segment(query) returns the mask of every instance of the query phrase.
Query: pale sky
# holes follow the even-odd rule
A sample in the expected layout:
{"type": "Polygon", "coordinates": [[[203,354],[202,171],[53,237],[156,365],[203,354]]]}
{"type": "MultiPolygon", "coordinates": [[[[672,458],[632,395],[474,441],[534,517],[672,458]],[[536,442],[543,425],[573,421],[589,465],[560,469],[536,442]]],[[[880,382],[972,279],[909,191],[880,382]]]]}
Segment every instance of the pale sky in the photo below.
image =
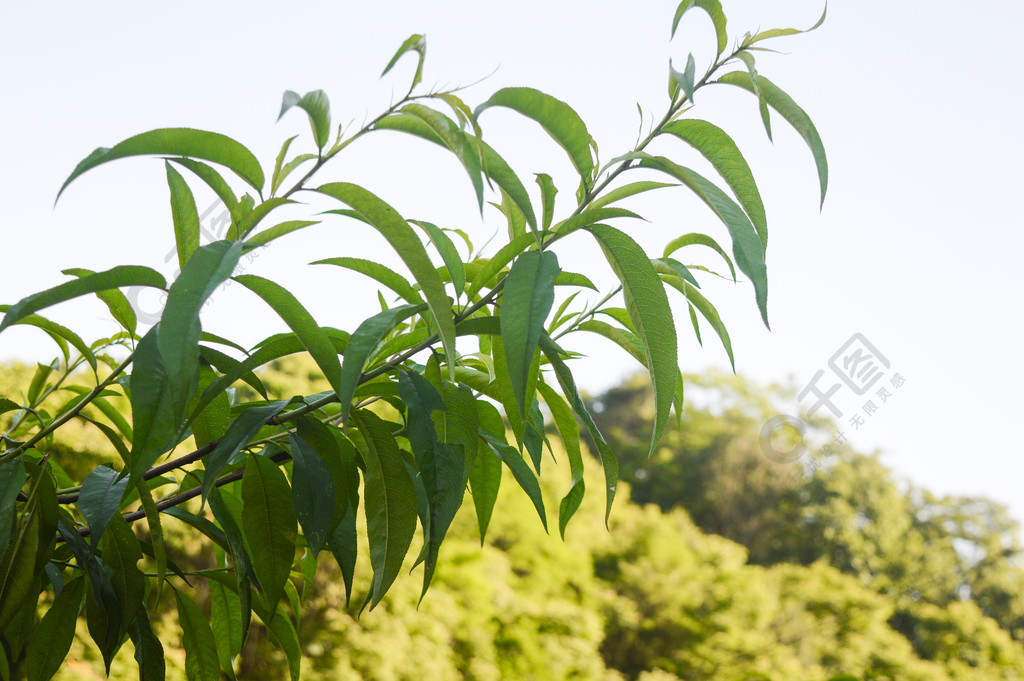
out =
{"type": "MultiPolygon", "coordinates": [[[[830,169],[829,194],[820,212],[813,161],[801,139],[776,116],[774,146],[764,137],[753,98],[732,88],[706,88],[691,115],[715,122],[733,135],[754,170],[769,215],[769,332],[762,327],[749,284],[706,284],[731,332],[738,370],[763,382],[787,380],[804,387],[855,332],[875,345],[906,382],[847,436],[864,451],[878,449],[899,474],[941,493],[983,494],[1008,504],[1024,519],[1024,500],[1016,493],[1024,470],[1024,450],[1014,425],[1024,409],[1018,265],[1024,246],[1024,221],[1014,199],[1024,185],[1018,31],[1024,20],[1020,3],[837,2],[818,32],[774,41],[781,54],[758,57],[759,70],[790,94],[814,119],[826,147],[830,169]]],[[[709,21],[698,11],[688,15],[674,41],[667,40],[675,2],[649,2],[638,9],[616,2],[520,2],[513,4],[448,2],[237,4],[182,2],[162,10],[121,2],[84,5],[7,2],[0,10],[0,82],[8,102],[0,112],[0,140],[7,162],[0,168],[1,302],[7,303],[60,282],[63,268],[145,264],[173,275],[164,258],[173,242],[163,164],[152,158],[111,163],[82,176],[53,207],[60,184],[86,154],[147,129],[182,126],[222,132],[240,140],[270,167],[282,140],[299,132],[308,150],[308,126],[298,110],[275,123],[283,90],[325,89],[337,122],[360,124],[405,90],[414,61],[411,57],[383,81],[377,77],[398,45],[414,31],[428,35],[425,83],[448,87],[490,77],[463,94],[473,106],[504,85],[527,85],[544,90],[576,107],[599,144],[603,161],[627,150],[637,135],[637,102],[657,117],[666,105],[666,60],[682,65],[691,50],[702,72],[714,48],[709,21]]],[[[455,160],[416,138],[388,133],[370,137],[326,169],[323,179],[361,182],[408,216],[465,229],[481,245],[499,225],[493,210],[477,213],[469,183],[455,160]]],[[[245,271],[276,277],[295,292],[321,323],[350,329],[376,308],[370,286],[333,268],[303,266],[312,259],[345,255],[380,258],[384,244],[371,229],[341,220],[319,226],[258,257],[245,271]]],[[[531,186],[532,173],[549,172],[561,190],[563,215],[575,189],[564,154],[537,127],[495,110],[483,118],[490,141],[531,186]]],[[[651,222],[622,226],[654,252],[678,233],[703,230],[726,241],[724,227],[682,188],[627,204],[651,222]]],[[[206,317],[211,329],[251,343],[281,328],[279,320],[236,287],[218,294],[206,317]]],[[[730,34],[815,23],[822,5],[812,0],[726,2],[730,34]]],[[[579,381],[592,392],[607,387],[632,370],[631,361],[597,340],[578,343],[594,357],[578,365],[579,381]]],[[[685,316],[679,316],[680,362],[685,372],[729,365],[709,328],[703,350],[695,344],[685,316]]],[[[97,303],[52,308],[47,314],[90,339],[114,331],[97,303]]],[[[13,329],[0,336],[0,359],[49,360],[54,350],[37,330],[13,329]]],[[[582,236],[558,251],[563,268],[608,276],[606,264],[582,236]]],[[[847,423],[866,401],[843,389],[835,398],[847,423]]],[[[680,144],[663,143],[659,150],[699,169],[708,169],[680,144]]],[[[201,211],[212,197],[196,191],[201,211]]]]}

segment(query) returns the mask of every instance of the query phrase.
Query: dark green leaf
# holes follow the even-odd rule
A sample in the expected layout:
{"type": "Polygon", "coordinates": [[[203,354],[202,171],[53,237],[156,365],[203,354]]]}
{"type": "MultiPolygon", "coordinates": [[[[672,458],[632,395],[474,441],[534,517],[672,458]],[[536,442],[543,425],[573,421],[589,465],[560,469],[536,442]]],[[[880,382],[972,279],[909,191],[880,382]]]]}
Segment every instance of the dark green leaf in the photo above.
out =
{"type": "Polygon", "coordinates": [[[569,461],[572,485],[560,503],[559,512],[559,529],[563,540],[568,522],[578,509],[582,501],[585,491],[582,451],[580,445],[579,427],[571,409],[564,399],[545,383],[539,383],[538,388],[550,411],[557,427],[569,461]]]}
{"type": "Polygon", "coordinates": [[[391,289],[409,304],[419,305],[424,303],[418,292],[410,285],[406,279],[386,266],[372,261],[349,257],[338,257],[315,261],[310,264],[328,264],[350,269],[368,276],[391,289]]]}
{"type": "Polygon", "coordinates": [[[101,164],[121,158],[143,155],[178,156],[206,160],[226,166],[259,192],[264,182],[263,171],[256,157],[246,148],[234,140],[221,134],[186,128],[170,128],[155,130],[140,134],[123,141],[111,148],[98,148],[78,164],[61,188],[58,197],[72,181],[85,172],[101,164]]]}
{"type": "Polygon", "coordinates": [[[250,453],[242,480],[242,497],[243,503],[242,528],[255,574],[263,592],[268,608],[275,609],[281,597],[294,560],[297,522],[289,485],[284,475],[275,463],[266,457],[250,453]]]}
{"type": "Polygon", "coordinates": [[[416,495],[412,481],[402,461],[401,453],[388,424],[371,412],[362,409],[352,417],[367,444],[363,454],[365,465],[364,502],[373,579],[369,596],[371,609],[377,605],[401,570],[402,563],[411,543],[416,528],[416,495]]]}
{"type": "MultiPolygon", "coordinates": [[[[497,497],[501,480],[502,466],[501,461],[489,447],[480,447],[470,475],[469,480],[480,533],[481,544],[483,543],[497,497]]],[[[477,401],[477,405],[485,404],[492,406],[488,403],[477,401]]]]}
{"type": "Polygon", "coordinates": [[[276,610],[269,622],[264,621],[272,639],[285,653],[288,664],[290,681],[298,681],[300,676],[302,653],[296,629],[289,618],[280,610],[276,610]]]}
{"type": "Polygon", "coordinates": [[[509,469],[520,486],[527,494],[534,506],[543,524],[545,531],[547,531],[546,515],[544,507],[543,499],[537,478],[520,453],[514,448],[506,444],[488,431],[481,430],[481,436],[495,454],[509,469]]]}
{"type": "Polygon", "coordinates": [[[211,624],[221,668],[231,679],[235,679],[233,664],[233,659],[240,653],[243,643],[243,637],[240,599],[237,594],[224,584],[212,580],[207,583],[210,589],[211,613],[211,624]]]}
{"type": "Polygon", "coordinates": [[[93,548],[97,547],[109,522],[117,512],[124,497],[129,481],[127,476],[122,477],[120,473],[107,465],[101,465],[92,470],[83,483],[78,502],[79,509],[90,528],[90,540],[93,548]]]}
{"type": "Polygon", "coordinates": [[[79,577],[66,583],[35,629],[28,647],[26,669],[28,681],[47,681],[56,673],[70,649],[73,640],[79,612],[83,601],[85,578],[79,577]]]}
{"type": "Polygon", "coordinates": [[[190,597],[175,590],[176,599],[183,646],[185,650],[185,669],[187,681],[218,681],[220,677],[219,663],[214,635],[209,623],[197,604],[190,597]]]}
{"type": "Polygon", "coordinates": [[[110,581],[117,599],[117,611],[107,610],[108,636],[119,645],[142,605],[145,592],[146,578],[136,564],[143,556],[139,542],[127,522],[120,515],[114,515],[100,544],[103,562],[111,568],[110,581]]]}
{"type": "MultiPolygon", "coordinates": [[[[137,320],[135,312],[125,295],[116,289],[96,291],[97,297],[106,305],[112,317],[130,333],[134,335],[136,330],[137,320]]],[[[70,268],[61,271],[68,276],[84,277],[96,273],[85,268],[70,268]]]]}
{"type": "Polygon", "coordinates": [[[316,554],[320,551],[332,531],[335,511],[335,490],[331,473],[326,463],[306,441],[295,434],[290,434],[289,439],[291,453],[293,461],[292,496],[298,520],[311,550],[316,554]]]}
{"type": "Polygon", "coordinates": [[[165,664],[163,646],[152,629],[146,608],[142,606],[129,628],[129,633],[135,648],[134,656],[139,667],[139,681],[165,681],[165,664]]]}
{"type": "Polygon", "coordinates": [[[203,481],[203,497],[208,498],[220,472],[258,433],[260,429],[281,412],[289,404],[285,399],[268,404],[247,409],[233,421],[224,436],[206,459],[203,481]]]}

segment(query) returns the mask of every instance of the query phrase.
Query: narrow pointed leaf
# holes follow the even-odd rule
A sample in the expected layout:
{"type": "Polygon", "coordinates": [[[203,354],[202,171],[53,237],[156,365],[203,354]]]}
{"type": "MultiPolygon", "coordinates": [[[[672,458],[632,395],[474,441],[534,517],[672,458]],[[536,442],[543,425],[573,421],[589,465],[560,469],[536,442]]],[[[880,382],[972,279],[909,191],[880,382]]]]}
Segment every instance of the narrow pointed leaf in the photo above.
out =
{"type": "Polygon", "coordinates": [[[717,242],[711,237],[707,235],[698,233],[690,233],[681,236],[669,242],[664,249],[664,255],[666,258],[682,247],[693,244],[706,246],[719,254],[725,261],[728,266],[734,281],[736,280],[735,268],[731,259],[717,242]]]}
{"type": "Polygon", "coordinates": [[[259,430],[284,409],[288,403],[285,399],[268,404],[247,409],[233,421],[212,452],[206,457],[203,481],[203,498],[209,497],[220,471],[258,434],[259,430]]]}
{"type": "Polygon", "coordinates": [[[91,529],[90,540],[93,547],[97,547],[107,526],[118,510],[128,486],[128,476],[122,477],[119,472],[108,466],[98,466],[89,473],[82,486],[78,501],[79,509],[91,529]]]}
{"type": "Polygon", "coordinates": [[[560,534],[564,541],[566,526],[581,504],[585,491],[585,485],[583,477],[584,466],[580,444],[579,428],[572,411],[564,399],[545,383],[537,385],[550,411],[557,427],[569,461],[572,484],[569,490],[560,502],[559,513],[559,528],[560,534]]]}
{"type": "Polygon", "coordinates": [[[417,66],[410,90],[416,86],[421,81],[423,64],[425,59],[426,45],[425,37],[420,34],[413,34],[403,43],[384,69],[381,74],[381,78],[385,75],[392,69],[402,56],[408,52],[416,52],[418,56],[418,62],[417,66]]]}
{"type": "Polygon", "coordinates": [[[594,162],[591,150],[591,137],[584,122],[574,110],[567,104],[538,90],[524,87],[511,87],[499,90],[475,110],[474,114],[478,118],[484,110],[496,106],[507,107],[539,123],[545,130],[567,153],[586,186],[590,184],[594,168],[594,162]]]}
{"type": "Polygon", "coordinates": [[[718,82],[734,85],[755,93],[763,94],[767,103],[779,113],[794,127],[810,148],[816,164],[820,186],[821,204],[823,204],[828,185],[828,164],[823,144],[817,130],[806,112],[795,103],[791,97],[766,78],[758,76],[755,82],[749,73],[737,71],[723,75],[718,82]]]}
{"type": "Polygon", "coordinates": [[[508,275],[502,295],[501,328],[512,391],[520,414],[525,416],[525,402],[530,369],[540,336],[554,300],[554,280],[560,271],[557,258],[553,252],[530,251],[519,256],[508,275]]]}
{"type": "Polygon", "coordinates": [[[685,13],[692,8],[698,8],[704,10],[711,19],[715,29],[717,41],[717,55],[720,56],[726,48],[728,43],[728,34],[726,28],[726,17],[719,0],[683,0],[678,6],[672,22],[672,36],[674,36],[679,23],[685,13]]]}
{"type": "Polygon", "coordinates": [[[426,233],[441,257],[450,276],[457,297],[461,297],[465,289],[466,278],[465,269],[460,256],[454,244],[444,231],[430,222],[414,220],[412,222],[422,228],[426,233]]]}
{"type": "Polygon", "coordinates": [[[363,188],[347,183],[333,183],[321,186],[318,190],[345,203],[357,211],[384,236],[402,259],[421,288],[437,332],[448,357],[453,358],[449,363],[449,379],[454,380],[454,358],[458,356],[455,347],[455,334],[452,310],[442,281],[418,237],[405,220],[390,206],[363,188]]]}
{"type": "Polygon", "coordinates": [[[730,336],[715,307],[698,291],[691,285],[677,277],[667,276],[665,281],[682,292],[689,303],[699,311],[711,325],[720,339],[735,372],[735,363],[730,336]]]}
{"type": "Polygon", "coordinates": [[[481,430],[481,436],[494,453],[509,469],[520,486],[527,494],[534,506],[546,531],[547,527],[546,515],[542,495],[537,477],[526,462],[523,457],[515,448],[508,445],[489,432],[481,430]]]}
{"type": "MultiPolygon", "coordinates": [[[[271,610],[275,609],[283,593],[294,559],[297,522],[290,487],[285,477],[276,464],[267,457],[249,454],[242,480],[242,498],[243,502],[242,529],[247,544],[252,565],[268,606],[271,610]]],[[[214,649],[214,663],[216,667],[216,653],[214,649]]]]}
{"type": "Polygon", "coordinates": [[[368,260],[349,257],[325,258],[310,264],[326,264],[346,268],[366,275],[392,290],[409,304],[418,305],[423,304],[422,298],[404,277],[384,265],[368,260]]]}
{"type": "MultiPolygon", "coordinates": [[[[136,329],[137,319],[135,311],[123,293],[117,289],[107,289],[96,292],[97,297],[106,305],[112,317],[130,333],[134,335],[136,329]]],[[[90,270],[82,268],[71,268],[61,271],[64,274],[81,278],[96,273],[90,270]]]]}
{"type": "Polygon", "coordinates": [[[288,90],[284,94],[278,121],[291,107],[298,107],[307,113],[316,144],[321,150],[327,144],[331,129],[330,105],[326,93],[322,90],[311,91],[300,97],[296,92],[288,90]]]}
{"type": "Polygon", "coordinates": [[[199,215],[191,189],[182,177],[169,162],[165,161],[165,166],[170,195],[171,208],[179,267],[184,268],[186,262],[199,246],[199,215]]]}
{"type": "Polygon", "coordinates": [[[469,175],[476,195],[479,207],[483,208],[483,184],[481,160],[481,155],[476,142],[476,138],[461,131],[453,121],[443,114],[433,109],[417,103],[412,103],[404,106],[403,111],[419,118],[430,127],[437,137],[443,141],[445,146],[457,156],[469,175]]]}
{"type": "Polygon", "coordinates": [[[218,681],[221,676],[214,635],[209,623],[197,604],[190,597],[175,589],[175,594],[185,656],[185,672],[188,681],[218,681]]]}
{"type": "Polygon", "coordinates": [[[148,614],[143,606],[128,629],[135,648],[134,656],[139,668],[139,681],[165,681],[166,669],[163,646],[151,627],[148,614]]]}
{"type": "Polygon", "coordinates": [[[79,163],[61,187],[58,198],[71,182],[83,173],[104,163],[121,158],[144,155],[177,156],[187,157],[209,161],[226,166],[256,190],[261,191],[264,181],[264,174],[256,157],[245,147],[229,137],[216,133],[186,128],[169,128],[153,130],[127,139],[110,148],[99,148],[79,163]]]}
{"type": "Polygon", "coordinates": [[[597,198],[589,204],[590,209],[595,209],[607,206],[615,202],[637,194],[661,188],[675,186],[671,183],[667,183],[651,181],[639,181],[619,187],[597,198]]]}
{"type": "Polygon", "coordinates": [[[671,404],[678,370],[677,339],[667,296],[662,283],[642,248],[627,235],[611,227],[596,225],[588,228],[599,242],[610,264],[621,282],[629,316],[643,344],[655,396],[656,413],[650,448],[652,452],[660,438],[671,410],[671,404]]]}
{"type": "Polygon", "coordinates": [[[28,681],[48,681],[57,671],[62,664],[72,644],[84,593],[85,579],[80,577],[67,582],[35,629],[28,647],[26,669],[28,681]]]}
{"type": "Polygon", "coordinates": [[[297,517],[310,548],[314,553],[318,553],[325,543],[333,526],[335,507],[335,491],[331,471],[315,450],[304,439],[292,433],[289,438],[291,455],[293,460],[292,495],[297,517]]]}

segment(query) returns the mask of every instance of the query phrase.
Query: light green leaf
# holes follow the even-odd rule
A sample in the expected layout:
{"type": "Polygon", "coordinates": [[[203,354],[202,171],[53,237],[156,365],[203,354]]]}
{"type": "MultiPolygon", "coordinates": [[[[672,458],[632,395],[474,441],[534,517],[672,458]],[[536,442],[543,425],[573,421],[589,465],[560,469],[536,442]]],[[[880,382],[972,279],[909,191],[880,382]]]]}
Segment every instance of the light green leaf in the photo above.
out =
{"type": "Polygon", "coordinates": [[[705,121],[694,119],[683,119],[669,123],[662,129],[663,133],[673,135],[693,146],[708,160],[731,188],[749,217],[764,246],[767,246],[767,225],[764,207],[751,170],[732,138],[721,129],[714,125],[705,121]]]}
{"type": "Polygon", "coordinates": [[[442,281],[418,237],[409,225],[393,208],[371,193],[356,185],[345,183],[333,183],[321,186],[318,190],[345,203],[357,211],[387,239],[409,269],[422,291],[430,312],[436,330],[448,357],[453,358],[449,363],[449,379],[454,380],[454,358],[458,356],[455,347],[455,331],[451,306],[442,281]]]}
{"type": "Polygon", "coordinates": [[[216,170],[206,164],[187,158],[171,158],[169,160],[182,166],[189,170],[207,184],[224,204],[234,222],[240,220],[242,216],[241,205],[233,190],[216,170]]]}
{"type": "Polygon", "coordinates": [[[514,258],[521,253],[535,241],[533,235],[525,234],[512,240],[500,249],[489,259],[485,263],[478,273],[472,277],[467,289],[467,296],[471,299],[497,275],[514,258]]]}
{"type": "Polygon", "coordinates": [[[552,231],[564,236],[585,227],[612,219],[624,217],[639,219],[644,219],[639,215],[626,209],[613,207],[604,207],[600,208],[591,208],[560,222],[554,226],[552,231]]]}
{"type": "Polygon", "coordinates": [[[206,160],[226,166],[259,192],[263,189],[264,175],[258,160],[248,149],[234,140],[221,134],[186,128],[168,128],[153,130],[127,139],[110,148],[98,148],[78,164],[59,191],[57,199],[72,181],[85,172],[104,163],[121,158],[144,155],[177,156],[206,160]]]}
{"type": "Polygon", "coordinates": [[[550,228],[553,218],[557,190],[550,175],[543,173],[537,173],[536,180],[541,189],[542,195],[542,229],[546,231],[550,228]]]}
{"type": "Polygon", "coordinates": [[[726,18],[719,0],[683,0],[677,8],[673,19],[671,36],[674,36],[679,23],[684,14],[690,9],[697,8],[704,10],[712,20],[715,29],[717,40],[717,56],[721,56],[728,44],[728,34],[726,28],[726,18]]]}
{"type": "Polygon", "coordinates": [[[530,251],[520,255],[509,272],[502,295],[501,318],[501,330],[512,391],[520,416],[524,416],[531,365],[534,357],[541,332],[554,301],[554,280],[560,271],[557,258],[553,252],[530,251]]]}
{"type": "Polygon", "coordinates": [[[245,250],[247,251],[267,244],[285,235],[320,223],[320,221],[295,220],[281,223],[254,235],[245,240],[245,250]]]}
{"type": "MultiPolygon", "coordinates": [[[[114,319],[131,334],[135,335],[137,320],[135,311],[123,293],[117,289],[108,289],[95,292],[97,296],[107,307],[114,319]]],[[[82,268],[71,268],[62,270],[62,274],[81,278],[96,273],[90,270],[82,268]]]]}
{"type": "Polygon", "coordinates": [[[310,264],[328,264],[350,269],[370,277],[393,291],[408,303],[414,305],[422,305],[423,301],[419,294],[408,282],[404,277],[384,265],[368,260],[349,257],[337,257],[314,261],[310,264]]]}
{"type": "Polygon", "coordinates": [[[534,506],[546,531],[547,527],[546,516],[542,495],[537,477],[518,451],[487,430],[482,429],[480,434],[483,440],[500,460],[507,466],[520,486],[527,494],[534,506]]]}
{"type": "Polygon", "coordinates": [[[176,599],[183,646],[185,650],[185,669],[187,681],[218,681],[221,677],[215,639],[209,623],[197,604],[190,597],[175,589],[176,599]]]}
{"type": "Polygon", "coordinates": [[[763,96],[769,105],[779,113],[794,127],[810,148],[815,161],[819,178],[821,201],[823,205],[828,183],[828,164],[823,144],[819,135],[809,116],[787,94],[766,78],[759,76],[755,80],[747,73],[737,71],[723,75],[718,82],[734,85],[763,96]]]}
{"type": "Polygon", "coordinates": [[[564,541],[566,526],[581,504],[585,491],[585,483],[583,478],[584,466],[580,444],[579,427],[571,409],[562,397],[546,384],[541,381],[538,388],[551,413],[557,427],[569,460],[572,483],[569,490],[560,502],[559,513],[559,526],[560,534],[564,541]]]}
{"type": "Polygon", "coordinates": [[[144,286],[165,289],[167,284],[162,275],[150,268],[141,266],[119,266],[99,273],[87,275],[26,297],[10,307],[6,312],[3,320],[0,324],[0,332],[31,314],[50,306],[92,293],[129,286],[144,286]]]}
{"type": "Polygon", "coordinates": [[[275,282],[255,275],[238,275],[233,279],[255,293],[274,310],[295,334],[320,368],[328,382],[336,392],[341,390],[341,366],[331,340],[311,315],[291,293],[275,282]]]}
{"type": "Polygon", "coordinates": [[[758,98],[758,102],[759,112],[769,140],[772,141],[771,119],[766,99],[757,84],[758,74],[754,57],[748,50],[740,50],[736,55],[746,66],[751,79],[752,91],[758,98]]]}
{"type": "Polygon", "coordinates": [[[364,504],[373,578],[369,596],[371,609],[378,604],[400,572],[416,528],[416,495],[413,483],[403,463],[401,453],[388,424],[370,411],[361,410],[351,418],[362,434],[366,445],[363,455],[365,465],[364,476],[364,504]]]}
{"type": "MultiPolygon", "coordinates": [[[[496,501],[501,481],[502,467],[501,461],[489,447],[479,447],[475,461],[471,471],[469,481],[480,534],[481,545],[483,543],[496,501]]],[[[493,405],[479,400],[476,403],[479,410],[483,404],[493,409],[493,405]]],[[[499,424],[501,420],[498,414],[499,424]]]]}
{"type": "MultiPolygon", "coordinates": [[[[277,464],[266,457],[251,453],[247,459],[241,489],[243,505],[242,529],[254,571],[269,609],[273,612],[280,600],[294,560],[297,522],[289,484],[277,464]]],[[[214,648],[214,668],[218,665],[214,648]]]]}
{"type": "Polygon", "coordinates": [[[666,276],[664,281],[683,293],[689,303],[699,311],[711,325],[720,339],[727,353],[734,371],[735,367],[734,357],[729,334],[716,309],[704,296],[691,285],[678,277],[666,276]]]}
{"type": "Polygon", "coordinates": [[[324,90],[317,90],[311,91],[300,97],[296,92],[288,90],[284,94],[278,121],[290,109],[297,106],[307,113],[315,142],[320,150],[327,144],[331,129],[331,121],[329,100],[324,90]]]}
{"type": "Polygon", "coordinates": [[[651,157],[640,162],[642,166],[661,170],[681,181],[704,201],[722,221],[729,231],[733,242],[733,252],[737,265],[751,280],[755,290],[755,297],[765,325],[768,326],[767,309],[767,277],[763,245],[748,217],[738,205],[714,184],[694,171],[678,165],[663,157],[651,157]]]}
{"type": "Polygon", "coordinates": [[[699,233],[689,233],[672,240],[666,246],[664,250],[664,255],[666,258],[676,251],[687,245],[702,245],[712,249],[720,255],[725,261],[728,266],[734,281],[736,280],[735,268],[731,259],[717,242],[711,237],[707,235],[699,233]]]}
{"type": "Polygon", "coordinates": [[[443,114],[433,109],[417,103],[410,103],[401,110],[418,118],[428,125],[438,138],[443,141],[444,145],[457,156],[469,175],[481,210],[483,206],[483,185],[481,161],[481,155],[476,138],[461,131],[453,121],[443,114]]]}
{"type": "Polygon", "coordinates": [[[487,109],[496,106],[506,107],[538,122],[553,139],[566,151],[579,174],[585,186],[589,187],[593,176],[594,160],[591,151],[592,139],[582,119],[568,104],[538,90],[524,87],[511,87],[499,90],[475,110],[474,114],[477,118],[487,109]]]}
{"type": "Polygon", "coordinates": [[[454,244],[444,231],[432,223],[418,220],[409,221],[419,226],[425,231],[444,262],[454,287],[457,298],[462,296],[465,289],[466,277],[465,269],[460,256],[454,244]]]}
{"type": "Polygon", "coordinates": [[[669,94],[674,102],[680,88],[685,96],[685,101],[689,101],[692,105],[695,86],[695,64],[692,53],[688,55],[684,71],[681,73],[675,70],[671,60],[669,64],[670,80],[669,94]]]}
{"type": "Polygon", "coordinates": [[[792,28],[776,29],[772,29],[760,32],[744,40],[744,46],[748,46],[766,39],[797,34],[810,32],[820,27],[826,19],[827,9],[827,1],[821,16],[814,25],[807,29],[796,29],[792,28]]]}
{"type": "Polygon", "coordinates": [[[402,56],[408,52],[413,51],[418,54],[418,64],[410,87],[410,91],[421,81],[423,65],[425,59],[426,47],[425,36],[418,34],[413,34],[403,43],[382,72],[381,77],[385,75],[392,69],[402,56]]]}
{"type": "Polygon", "coordinates": [[[602,196],[600,196],[590,203],[590,209],[595,209],[604,207],[612,203],[637,194],[661,188],[675,186],[674,184],[651,181],[639,181],[622,186],[615,189],[602,196]]]}
{"type": "Polygon", "coordinates": [[[588,228],[600,244],[610,264],[621,282],[629,316],[643,344],[655,396],[656,413],[650,448],[651,452],[660,439],[671,410],[672,397],[678,372],[677,339],[667,296],[662,283],[643,249],[627,235],[611,227],[595,225],[588,228]]]}
{"type": "Polygon", "coordinates": [[[168,161],[164,161],[170,193],[171,208],[173,221],[177,254],[180,268],[184,268],[186,262],[199,246],[199,215],[192,192],[187,183],[168,161]]]}

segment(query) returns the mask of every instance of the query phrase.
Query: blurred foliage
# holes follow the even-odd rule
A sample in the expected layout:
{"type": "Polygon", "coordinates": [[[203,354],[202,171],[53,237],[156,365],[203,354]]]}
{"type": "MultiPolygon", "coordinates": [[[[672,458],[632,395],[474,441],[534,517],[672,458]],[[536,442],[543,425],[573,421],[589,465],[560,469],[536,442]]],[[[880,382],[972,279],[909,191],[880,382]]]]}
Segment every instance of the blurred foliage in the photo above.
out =
{"type": "MultiPolygon", "coordinates": [[[[1018,529],[1002,507],[981,499],[942,499],[900,481],[878,459],[844,448],[817,469],[769,462],[756,447],[759,423],[785,391],[761,388],[734,376],[687,377],[690,395],[679,426],[670,428],[651,461],[646,459],[645,403],[654,408],[643,382],[631,381],[595,399],[602,423],[623,461],[624,488],[606,530],[601,498],[588,494],[563,543],[536,523],[529,498],[506,476],[486,542],[481,546],[473,512],[460,512],[441,552],[433,587],[420,605],[418,579],[399,579],[377,610],[359,615],[359,606],[371,583],[365,538],[359,548],[359,568],[351,604],[337,568],[323,564],[307,590],[301,615],[283,605],[300,632],[305,678],[342,681],[497,680],[505,679],[623,681],[893,679],[913,681],[1024,679],[1024,649],[1010,635],[1019,629],[1018,529]]],[[[287,660],[263,628],[255,625],[236,669],[239,679],[269,681],[286,676],[287,660]]],[[[214,567],[219,557],[188,526],[169,518],[165,525],[171,559],[183,570],[214,567]]],[[[261,376],[271,393],[314,392],[318,378],[309,361],[289,358],[261,376]]],[[[102,678],[103,660],[82,626],[58,680],[102,678]]],[[[163,620],[153,616],[167,655],[169,680],[185,679],[185,657],[176,628],[173,595],[163,594],[163,620]]],[[[555,444],[544,493],[555,504],[571,483],[564,452],[555,444]]],[[[114,660],[110,678],[135,678],[130,641],[114,660]]],[[[66,468],[77,455],[69,445],[55,441],[54,458],[66,468]]],[[[211,596],[203,578],[191,578],[200,604],[209,614],[211,596]]],[[[8,366],[0,369],[4,382],[31,370],[8,366]]],[[[587,485],[602,484],[597,465],[587,466],[587,485]]]]}

